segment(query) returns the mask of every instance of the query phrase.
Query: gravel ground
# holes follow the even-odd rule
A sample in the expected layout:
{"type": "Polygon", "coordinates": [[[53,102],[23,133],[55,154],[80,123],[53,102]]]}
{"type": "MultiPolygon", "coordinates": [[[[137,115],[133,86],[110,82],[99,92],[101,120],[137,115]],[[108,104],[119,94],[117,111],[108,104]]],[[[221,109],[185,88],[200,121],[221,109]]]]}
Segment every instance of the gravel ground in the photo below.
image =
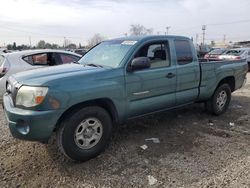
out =
{"type": "Polygon", "coordinates": [[[13,138],[10,134],[4,120],[4,114],[0,109],[0,187],[234,187],[250,187],[250,76],[248,73],[248,81],[246,86],[233,94],[231,105],[226,113],[218,117],[212,116],[208,114],[204,111],[203,105],[199,104],[192,105],[181,109],[131,121],[121,126],[108,149],[98,157],[85,163],[77,163],[70,161],[59,154],[53,140],[47,145],[38,143],[21,141],[13,138]],[[159,138],[161,143],[146,142],[145,138],[159,138]],[[145,144],[149,147],[144,150],[139,147],[145,144]]]}

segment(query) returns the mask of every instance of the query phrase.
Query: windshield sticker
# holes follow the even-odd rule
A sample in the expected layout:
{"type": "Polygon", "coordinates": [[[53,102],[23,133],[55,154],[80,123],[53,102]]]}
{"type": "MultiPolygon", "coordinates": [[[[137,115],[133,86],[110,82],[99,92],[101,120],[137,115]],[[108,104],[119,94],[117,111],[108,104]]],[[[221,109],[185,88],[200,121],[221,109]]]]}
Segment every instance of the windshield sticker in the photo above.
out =
{"type": "Polygon", "coordinates": [[[124,41],[120,44],[125,45],[134,45],[138,42],[136,41],[124,41]]]}

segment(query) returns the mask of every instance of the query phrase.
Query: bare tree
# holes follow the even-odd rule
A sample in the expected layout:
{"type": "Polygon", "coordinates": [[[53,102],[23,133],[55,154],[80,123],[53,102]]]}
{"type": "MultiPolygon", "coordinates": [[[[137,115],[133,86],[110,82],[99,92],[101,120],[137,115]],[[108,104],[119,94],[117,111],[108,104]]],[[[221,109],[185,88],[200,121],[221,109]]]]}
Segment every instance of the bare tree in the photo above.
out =
{"type": "Polygon", "coordinates": [[[151,28],[146,28],[142,25],[138,24],[134,24],[130,26],[130,31],[129,29],[130,35],[134,36],[149,35],[153,33],[153,29],[151,28]]]}
{"type": "Polygon", "coordinates": [[[101,42],[106,39],[104,38],[106,37],[104,37],[98,33],[96,34],[91,38],[88,40],[88,46],[91,47],[92,47],[101,42]]]}

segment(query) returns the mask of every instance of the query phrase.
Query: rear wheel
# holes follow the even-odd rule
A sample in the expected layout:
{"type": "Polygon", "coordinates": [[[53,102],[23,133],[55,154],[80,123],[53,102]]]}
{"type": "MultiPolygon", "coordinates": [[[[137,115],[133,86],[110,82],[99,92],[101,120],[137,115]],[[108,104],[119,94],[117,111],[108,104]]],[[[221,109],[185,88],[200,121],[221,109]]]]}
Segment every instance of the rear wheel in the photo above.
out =
{"type": "Polygon", "coordinates": [[[206,102],[206,106],[207,110],[215,115],[219,115],[224,113],[227,109],[231,100],[231,90],[229,85],[227,84],[222,84],[216,89],[213,95],[210,99],[210,100],[206,102]]]}
{"type": "Polygon", "coordinates": [[[109,142],[111,138],[112,132],[112,121],[109,114],[103,108],[96,106],[92,107],[86,107],[79,110],[69,116],[65,118],[57,132],[57,140],[59,149],[68,157],[73,160],[78,161],[86,161],[97,156],[103,151],[104,151],[109,142]]]}

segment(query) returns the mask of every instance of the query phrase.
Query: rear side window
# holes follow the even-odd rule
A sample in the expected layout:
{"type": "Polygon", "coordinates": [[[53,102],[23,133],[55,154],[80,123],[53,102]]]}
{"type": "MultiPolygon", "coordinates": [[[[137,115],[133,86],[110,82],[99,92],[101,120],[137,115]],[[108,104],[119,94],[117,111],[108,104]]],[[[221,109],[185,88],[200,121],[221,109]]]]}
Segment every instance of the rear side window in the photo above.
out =
{"type": "Polygon", "coordinates": [[[240,50],[234,49],[236,50],[230,50],[225,53],[228,55],[240,55],[244,53],[244,50],[240,50]]]}
{"type": "Polygon", "coordinates": [[[0,65],[1,67],[4,62],[5,61],[5,57],[0,55],[0,65]]]}
{"type": "Polygon", "coordinates": [[[62,64],[66,64],[71,63],[75,61],[77,61],[81,58],[79,57],[68,54],[60,54],[60,56],[62,64]]]}
{"type": "Polygon", "coordinates": [[[47,65],[49,64],[48,57],[47,53],[42,53],[40,54],[36,54],[24,57],[23,60],[32,65],[47,65]]]}
{"type": "Polygon", "coordinates": [[[175,48],[176,52],[177,62],[179,65],[183,65],[188,64],[193,62],[193,55],[189,41],[185,40],[175,40],[175,48]]]}

